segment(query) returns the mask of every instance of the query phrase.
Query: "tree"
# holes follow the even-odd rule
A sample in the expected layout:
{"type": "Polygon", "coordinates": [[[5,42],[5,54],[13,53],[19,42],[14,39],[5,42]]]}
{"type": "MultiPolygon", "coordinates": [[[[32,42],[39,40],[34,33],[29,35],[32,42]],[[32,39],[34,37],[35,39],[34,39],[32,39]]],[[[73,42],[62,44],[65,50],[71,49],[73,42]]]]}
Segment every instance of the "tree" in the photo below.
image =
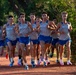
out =
{"type": "Polygon", "coordinates": [[[16,16],[18,16],[20,12],[25,12],[26,13],[26,17],[27,21],[29,18],[29,14],[32,12],[34,12],[36,15],[41,16],[41,13],[44,11],[46,11],[50,17],[50,18],[52,21],[55,17],[59,22],[61,19],[60,20],[61,16],[62,15],[60,15],[62,11],[67,11],[69,15],[68,21],[69,20],[71,22],[72,22],[74,29],[75,27],[76,20],[75,22],[76,18],[76,15],[75,17],[76,13],[76,0],[0,0],[0,10],[3,10],[1,11],[0,12],[0,22],[2,25],[5,20],[5,16],[6,16],[11,13],[9,12],[11,12],[16,16]]]}

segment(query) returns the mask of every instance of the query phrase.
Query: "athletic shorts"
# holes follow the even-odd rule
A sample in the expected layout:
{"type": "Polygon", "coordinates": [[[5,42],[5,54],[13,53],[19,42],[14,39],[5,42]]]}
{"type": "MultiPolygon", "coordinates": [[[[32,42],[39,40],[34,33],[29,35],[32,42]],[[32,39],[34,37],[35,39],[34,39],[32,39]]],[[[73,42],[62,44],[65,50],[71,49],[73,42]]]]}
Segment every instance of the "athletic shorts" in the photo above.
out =
{"type": "Polygon", "coordinates": [[[59,39],[57,38],[53,38],[52,41],[52,45],[54,46],[58,43],[59,39]]]}
{"type": "Polygon", "coordinates": [[[19,40],[19,42],[25,44],[25,45],[30,43],[30,38],[28,37],[20,37],[19,40]]]}
{"type": "Polygon", "coordinates": [[[17,38],[17,42],[19,42],[19,38],[17,38]]]}
{"type": "Polygon", "coordinates": [[[52,37],[48,36],[46,36],[40,35],[39,37],[39,41],[44,41],[45,43],[49,43],[49,45],[52,41],[52,37]]]}
{"type": "Polygon", "coordinates": [[[29,40],[33,42],[33,44],[39,44],[39,40],[38,39],[36,40],[31,40],[33,39],[29,40]]]}
{"type": "Polygon", "coordinates": [[[57,42],[61,45],[65,45],[69,40],[71,43],[71,39],[66,39],[68,40],[59,40],[59,42],[57,42]]]}
{"type": "Polygon", "coordinates": [[[0,46],[4,46],[4,40],[0,40],[0,46]]]}
{"type": "Polygon", "coordinates": [[[7,43],[10,42],[12,46],[13,44],[13,46],[16,45],[17,41],[17,39],[13,41],[7,38],[6,37],[6,45],[9,45],[7,43]]]}

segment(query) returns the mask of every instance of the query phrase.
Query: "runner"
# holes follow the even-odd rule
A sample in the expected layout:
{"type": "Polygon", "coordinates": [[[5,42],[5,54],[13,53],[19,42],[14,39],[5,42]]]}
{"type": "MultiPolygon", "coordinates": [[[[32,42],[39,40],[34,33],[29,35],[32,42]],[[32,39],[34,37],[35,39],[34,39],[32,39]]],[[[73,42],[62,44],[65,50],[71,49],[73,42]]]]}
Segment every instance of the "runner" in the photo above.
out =
{"type": "Polygon", "coordinates": [[[18,24],[19,32],[18,31],[20,45],[22,52],[22,56],[24,63],[25,69],[28,70],[29,68],[27,64],[26,55],[26,49],[27,51],[30,45],[30,40],[29,35],[31,31],[30,32],[30,28],[32,31],[32,28],[29,22],[25,22],[25,13],[21,13],[19,16],[21,23],[19,26],[18,24]]]}
{"type": "Polygon", "coordinates": [[[6,42],[9,49],[9,53],[8,51],[9,55],[10,65],[8,66],[12,67],[14,63],[14,59],[13,59],[15,55],[15,47],[17,42],[17,38],[16,35],[15,30],[14,17],[11,15],[8,16],[8,21],[7,25],[4,25],[3,28],[5,29],[6,33],[6,42]]]}
{"type": "Polygon", "coordinates": [[[62,22],[59,23],[57,29],[55,29],[60,31],[58,31],[60,34],[59,38],[59,42],[60,46],[59,44],[60,50],[60,65],[64,65],[62,54],[63,54],[64,46],[65,44],[68,52],[68,54],[67,57],[68,55],[67,61],[67,65],[72,65],[71,60],[70,62],[71,50],[71,45],[70,47],[71,43],[71,40],[70,33],[72,29],[71,23],[69,22],[67,22],[68,13],[66,12],[62,12],[61,14],[62,18],[62,22]]]}
{"type": "Polygon", "coordinates": [[[40,29],[39,27],[40,32],[39,35],[39,39],[41,47],[41,52],[42,56],[41,60],[43,61],[45,67],[46,65],[47,67],[47,63],[46,58],[47,60],[46,55],[46,49],[48,48],[45,48],[49,46],[51,41],[52,41],[52,38],[50,36],[50,31],[49,27],[51,27],[52,26],[50,21],[47,21],[47,18],[48,16],[46,12],[43,12],[42,15],[42,22],[40,24],[40,29]]]}
{"type": "MultiPolygon", "coordinates": [[[[18,53],[18,64],[19,66],[23,65],[22,58],[22,51],[20,47],[19,36],[17,34],[17,42],[16,46],[18,53]]],[[[19,23],[15,24],[19,26],[21,23],[20,18],[18,18],[18,22],[19,23]]],[[[16,28],[17,33],[18,31],[18,29],[16,28]]]]}
{"type": "Polygon", "coordinates": [[[4,46],[4,36],[6,35],[4,35],[2,26],[0,26],[0,56],[4,55],[3,54],[4,46]]]}
{"type": "MultiPolygon", "coordinates": [[[[52,58],[54,54],[54,50],[56,47],[56,52],[57,58],[56,62],[59,63],[59,43],[58,45],[59,38],[58,40],[59,36],[58,33],[54,32],[56,31],[54,30],[53,29],[51,33],[52,39],[51,52],[50,57],[52,58]]],[[[56,23],[56,19],[53,20],[55,24],[54,23],[55,27],[56,28],[57,28],[56,23]]]]}

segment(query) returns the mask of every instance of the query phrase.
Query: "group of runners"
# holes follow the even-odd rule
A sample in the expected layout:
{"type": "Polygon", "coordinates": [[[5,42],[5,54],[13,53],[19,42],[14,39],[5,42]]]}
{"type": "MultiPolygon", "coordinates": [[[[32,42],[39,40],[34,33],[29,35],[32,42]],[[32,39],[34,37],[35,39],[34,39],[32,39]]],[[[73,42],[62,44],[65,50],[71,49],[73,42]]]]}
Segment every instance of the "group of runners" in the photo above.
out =
{"type": "Polygon", "coordinates": [[[3,53],[4,47],[5,47],[7,51],[6,50],[6,54],[10,55],[9,56],[9,62],[10,62],[9,66],[12,67],[14,64],[15,50],[17,50],[18,54],[18,65],[24,65],[24,67],[27,71],[29,69],[28,62],[26,59],[26,57],[28,52],[31,56],[30,62],[33,68],[37,66],[35,65],[40,65],[41,62],[43,62],[43,66],[48,66],[46,65],[50,64],[50,60],[49,60],[48,53],[50,50],[51,48],[51,54],[49,56],[51,57],[53,56],[54,48],[56,48],[57,58],[57,62],[61,63],[60,64],[60,65],[64,65],[63,56],[64,45],[66,46],[67,52],[67,65],[72,65],[71,60],[70,62],[71,50],[71,41],[70,32],[72,31],[72,27],[70,22],[67,22],[68,13],[64,11],[64,12],[61,13],[62,21],[58,23],[56,23],[56,20],[50,21],[49,18],[48,14],[45,12],[44,11],[41,15],[41,17],[42,18],[36,17],[34,13],[30,13],[30,21],[25,21],[25,13],[20,13],[19,17],[18,18],[18,23],[14,23],[14,17],[11,15],[10,14],[7,18],[7,23],[5,25],[1,26],[0,27],[0,55],[4,54],[3,53]]]}

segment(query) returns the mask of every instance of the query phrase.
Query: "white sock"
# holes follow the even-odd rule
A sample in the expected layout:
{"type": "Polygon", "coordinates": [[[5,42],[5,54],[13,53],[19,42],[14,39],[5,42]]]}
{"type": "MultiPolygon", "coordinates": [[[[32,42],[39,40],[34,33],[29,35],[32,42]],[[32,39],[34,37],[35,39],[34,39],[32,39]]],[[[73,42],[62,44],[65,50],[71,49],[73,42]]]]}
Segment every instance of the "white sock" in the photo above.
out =
{"type": "Polygon", "coordinates": [[[13,62],[13,58],[10,58],[10,61],[13,62]]]}
{"type": "Polygon", "coordinates": [[[43,59],[44,62],[47,60],[43,59]]]}
{"type": "Polygon", "coordinates": [[[70,62],[70,60],[67,61],[70,62]]]}
{"type": "Polygon", "coordinates": [[[24,63],[25,66],[27,66],[27,63],[24,63]]]}
{"type": "Polygon", "coordinates": [[[31,61],[35,59],[33,58],[31,58],[31,61]]]}
{"type": "Polygon", "coordinates": [[[62,59],[59,60],[62,61],[62,59]]]}

